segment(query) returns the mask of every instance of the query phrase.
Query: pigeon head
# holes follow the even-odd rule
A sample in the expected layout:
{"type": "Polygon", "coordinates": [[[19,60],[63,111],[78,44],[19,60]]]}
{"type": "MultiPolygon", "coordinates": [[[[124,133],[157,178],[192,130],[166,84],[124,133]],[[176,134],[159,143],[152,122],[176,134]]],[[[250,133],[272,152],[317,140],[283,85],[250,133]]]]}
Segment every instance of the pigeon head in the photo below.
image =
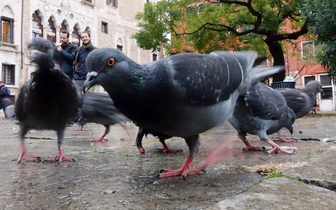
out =
{"type": "Polygon", "coordinates": [[[52,42],[46,39],[38,37],[35,38],[34,37],[28,45],[29,53],[29,60],[30,58],[31,62],[35,62],[38,63],[39,66],[48,68],[52,68],[54,67],[53,58],[52,60],[53,52],[54,48],[52,42]]]}
{"type": "Polygon", "coordinates": [[[100,85],[104,86],[104,84],[108,86],[112,79],[118,80],[118,75],[126,73],[133,68],[138,65],[124,54],[124,53],[117,49],[113,48],[101,48],[93,51],[89,54],[86,60],[86,64],[88,72],[86,81],[83,86],[83,91],[85,92],[95,85],[100,85]]]}
{"type": "Polygon", "coordinates": [[[30,40],[32,41],[28,44],[28,47],[29,51],[36,50],[50,55],[51,58],[53,53],[54,48],[53,43],[46,39],[40,37],[36,37],[30,40]]]}
{"type": "Polygon", "coordinates": [[[313,80],[315,81],[309,81],[306,85],[304,89],[309,90],[309,92],[313,93],[315,95],[318,93],[323,93],[322,84],[321,82],[317,81],[313,80]]]}

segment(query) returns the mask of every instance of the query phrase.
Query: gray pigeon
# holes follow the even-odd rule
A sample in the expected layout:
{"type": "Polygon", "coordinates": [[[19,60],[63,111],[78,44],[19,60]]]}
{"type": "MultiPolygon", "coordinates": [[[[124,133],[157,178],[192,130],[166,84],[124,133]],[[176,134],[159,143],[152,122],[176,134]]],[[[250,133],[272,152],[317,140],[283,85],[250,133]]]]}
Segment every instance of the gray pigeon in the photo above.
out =
{"type": "Polygon", "coordinates": [[[101,85],[109,94],[118,109],[135,123],[141,126],[168,136],[176,136],[184,138],[189,148],[189,155],[182,167],[177,170],[163,170],[157,177],[161,178],[181,175],[184,179],[189,172],[201,173],[200,168],[190,168],[195,152],[199,146],[199,134],[223,123],[232,115],[236,101],[239,95],[245,94],[249,87],[268,75],[284,70],[283,66],[270,69],[264,69],[252,68],[257,56],[255,51],[230,53],[218,51],[208,54],[183,53],[170,56],[164,59],[141,65],[136,63],[119,50],[111,48],[101,48],[90,53],[86,61],[88,72],[87,79],[83,87],[84,91],[95,85],[101,85]]]}
{"type": "Polygon", "coordinates": [[[80,110],[79,116],[77,116],[77,120],[75,120],[76,123],[82,126],[87,123],[93,123],[102,124],[106,128],[104,134],[100,138],[89,140],[92,142],[99,142],[107,139],[103,138],[110,132],[110,126],[118,123],[124,128],[130,137],[130,133],[124,123],[130,120],[117,109],[114,105],[112,100],[107,93],[103,93],[91,92],[87,92],[83,96],[83,104],[80,110]]]}
{"type": "Polygon", "coordinates": [[[288,107],[289,107],[295,112],[296,116],[297,119],[302,117],[309,113],[313,107],[316,101],[316,95],[317,93],[321,93],[323,92],[321,83],[317,81],[309,81],[303,89],[294,89],[290,88],[276,89],[278,91],[285,97],[288,107]]]}
{"type": "Polygon", "coordinates": [[[281,151],[287,154],[294,154],[295,151],[283,149],[269,139],[267,135],[279,132],[280,129],[284,127],[288,129],[292,135],[293,129],[292,125],[295,120],[295,113],[288,107],[285,99],[281,93],[262,83],[258,83],[250,88],[245,95],[239,96],[232,117],[228,120],[233,127],[238,131],[238,137],[244,142],[246,146],[245,150],[263,150],[263,148],[250,145],[246,138],[247,134],[259,135],[260,139],[271,145],[272,148],[269,153],[281,151]]]}
{"type": "Polygon", "coordinates": [[[59,155],[55,158],[51,159],[47,161],[56,161],[60,162],[65,161],[73,161],[73,159],[64,156],[62,146],[64,137],[64,133],[67,122],[70,122],[74,118],[77,111],[81,104],[81,98],[80,93],[74,82],[72,81],[58,69],[54,69],[54,65],[52,57],[53,47],[52,43],[49,40],[41,38],[33,38],[28,46],[30,59],[37,64],[37,68],[32,77],[21,89],[15,105],[15,113],[19,122],[20,128],[19,134],[21,142],[20,153],[18,159],[19,163],[23,157],[28,161],[38,161],[41,159],[37,157],[32,157],[27,155],[24,143],[24,137],[30,129],[45,130],[52,130],[56,131],[58,140],[57,145],[58,145],[59,155]]]}

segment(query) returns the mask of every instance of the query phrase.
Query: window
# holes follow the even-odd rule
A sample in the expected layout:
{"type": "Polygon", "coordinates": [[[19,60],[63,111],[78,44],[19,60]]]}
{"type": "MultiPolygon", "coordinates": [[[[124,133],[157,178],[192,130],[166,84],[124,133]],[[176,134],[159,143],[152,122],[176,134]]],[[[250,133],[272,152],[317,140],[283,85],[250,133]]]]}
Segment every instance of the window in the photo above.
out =
{"type": "Polygon", "coordinates": [[[321,100],[330,99],[332,99],[333,98],[332,87],[323,87],[322,90],[323,90],[323,94],[321,94],[321,100]]]}
{"type": "Polygon", "coordinates": [[[13,19],[1,16],[1,25],[0,32],[1,42],[14,43],[13,34],[13,19]]]}
{"type": "Polygon", "coordinates": [[[308,42],[302,42],[301,45],[301,50],[302,60],[305,61],[312,60],[315,55],[315,47],[314,42],[310,41],[308,42]]]}
{"type": "Polygon", "coordinates": [[[47,39],[52,42],[56,42],[56,28],[54,27],[54,23],[52,19],[53,18],[49,18],[48,23],[49,23],[47,27],[47,39]]]}
{"type": "Polygon", "coordinates": [[[106,0],[106,4],[109,6],[111,6],[117,8],[118,8],[118,0],[106,0]]]}
{"type": "Polygon", "coordinates": [[[117,49],[121,51],[123,50],[123,46],[119,45],[117,45],[117,49]]]}
{"type": "Polygon", "coordinates": [[[155,53],[153,53],[152,56],[153,61],[156,61],[157,59],[157,54],[155,53]]]}
{"type": "Polygon", "coordinates": [[[10,85],[14,85],[15,83],[15,65],[2,64],[2,77],[5,83],[6,84],[10,85]]]}
{"type": "Polygon", "coordinates": [[[320,75],[320,82],[321,82],[323,86],[331,86],[332,85],[331,80],[331,78],[327,75],[320,75]]]}
{"type": "Polygon", "coordinates": [[[79,27],[77,23],[73,28],[72,37],[72,43],[78,47],[80,46],[80,38],[78,29],[79,27]]]}
{"type": "Polygon", "coordinates": [[[308,76],[304,77],[304,82],[305,86],[309,81],[314,81],[315,80],[315,76],[308,76]]]}
{"type": "Polygon", "coordinates": [[[102,22],[101,27],[101,32],[106,33],[107,35],[108,31],[108,23],[104,22],[102,22]]]}
{"type": "Polygon", "coordinates": [[[328,75],[324,74],[325,75],[319,75],[320,81],[322,84],[323,94],[321,94],[321,100],[330,99],[334,98],[333,97],[332,85],[332,81],[330,77],[328,75]]]}
{"type": "Polygon", "coordinates": [[[32,37],[43,37],[43,27],[41,23],[41,19],[38,12],[36,10],[32,16],[32,27],[33,25],[32,33],[32,37]]]}

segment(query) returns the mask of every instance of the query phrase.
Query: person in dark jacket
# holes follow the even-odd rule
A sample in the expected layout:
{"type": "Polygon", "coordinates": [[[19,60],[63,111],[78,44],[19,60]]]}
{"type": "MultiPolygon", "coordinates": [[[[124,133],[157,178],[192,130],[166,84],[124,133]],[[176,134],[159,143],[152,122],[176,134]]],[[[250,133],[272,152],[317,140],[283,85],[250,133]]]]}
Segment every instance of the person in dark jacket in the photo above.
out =
{"type": "Polygon", "coordinates": [[[56,43],[55,46],[58,53],[59,51],[60,55],[60,59],[59,64],[63,73],[67,75],[70,79],[73,79],[73,72],[74,74],[73,65],[73,61],[74,63],[77,47],[74,45],[69,43],[69,32],[66,30],[61,30],[59,34],[60,38],[60,43],[56,43]]]}
{"type": "Polygon", "coordinates": [[[11,105],[11,103],[9,99],[10,94],[10,90],[6,87],[4,82],[2,81],[0,81],[0,111],[2,108],[5,115],[6,116],[5,110],[8,105],[11,105]]]}
{"type": "Polygon", "coordinates": [[[93,51],[96,47],[92,45],[91,40],[90,33],[87,31],[83,31],[80,36],[82,41],[82,46],[78,48],[76,53],[75,60],[75,65],[74,80],[77,85],[81,88],[83,85],[86,79],[86,76],[88,72],[86,66],[86,59],[89,53],[93,51]]]}

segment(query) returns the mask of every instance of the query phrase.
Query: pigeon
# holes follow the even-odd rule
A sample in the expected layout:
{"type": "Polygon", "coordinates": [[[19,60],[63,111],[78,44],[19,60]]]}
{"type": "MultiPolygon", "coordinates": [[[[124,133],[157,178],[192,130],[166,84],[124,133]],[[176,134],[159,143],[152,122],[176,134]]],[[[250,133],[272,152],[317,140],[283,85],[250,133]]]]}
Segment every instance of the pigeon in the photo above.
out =
{"type": "Polygon", "coordinates": [[[239,96],[237,100],[233,115],[228,120],[231,125],[237,130],[239,138],[245,143],[246,147],[244,150],[264,150],[264,147],[251,146],[247,140],[245,135],[249,134],[258,135],[260,139],[271,145],[272,149],[267,152],[269,153],[282,151],[287,154],[294,154],[295,150],[284,150],[266,136],[277,132],[279,135],[279,130],[284,127],[288,129],[292,135],[293,131],[293,124],[295,120],[295,114],[292,109],[288,107],[285,99],[283,95],[274,89],[263,83],[257,83],[250,88],[245,95],[239,96]]]}
{"type": "Polygon", "coordinates": [[[54,68],[53,57],[53,45],[49,40],[37,37],[32,39],[28,46],[29,48],[29,57],[31,61],[37,64],[36,69],[32,74],[32,78],[25,83],[21,89],[15,105],[15,113],[20,125],[19,135],[21,142],[18,160],[19,163],[24,157],[27,161],[41,161],[40,157],[27,156],[24,142],[24,138],[28,131],[32,129],[41,130],[52,130],[56,131],[58,140],[57,142],[59,155],[46,161],[51,162],[74,161],[74,159],[64,156],[62,146],[64,137],[64,133],[67,123],[73,119],[78,109],[81,105],[81,97],[79,89],[76,87],[75,83],[59,70],[54,68]]]}
{"type": "Polygon", "coordinates": [[[139,128],[136,139],[136,141],[135,143],[138,149],[141,154],[145,154],[145,150],[142,145],[142,140],[145,135],[147,137],[148,134],[150,134],[159,138],[159,140],[163,146],[163,148],[159,149],[159,152],[162,153],[174,153],[183,152],[183,150],[179,149],[173,149],[169,148],[167,144],[166,145],[165,140],[170,138],[173,136],[169,136],[158,132],[147,127],[148,128],[141,127],[143,126],[138,126],[139,128]]]}
{"type": "Polygon", "coordinates": [[[322,84],[318,81],[309,81],[304,88],[300,89],[286,88],[275,89],[278,91],[284,96],[287,102],[287,105],[295,112],[296,116],[297,119],[302,117],[308,114],[312,109],[313,108],[316,101],[316,94],[319,93],[323,93],[322,84]]]}
{"type": "Polygon", "coordinates": [[[137,124],[168,136],[175,136],[184,138],[188,146],[189,155],[180,169],[174,170],[163,169],[156,177],[160,178],[178,176],[185,178],[189,172],[202,173],[202,169],[190,167],[200,144],[199,134],[223,123],[232,115],[238,95],[245,94],[250,86],[267,76],[284,70],[283,66],[268,69],[252,68],[258,54],[254,51],[240,52],[230,52],[216,51],[209,54],[185,53],[177,54],[152,62],[140,65],[128,57],[122,52],[113,48],[100,48],[90,53],[86,61],[88,75],[83,87],[84,92],[94,85],[101,85],[108,93],[114,102],[115,106],[126,116],[137,124]]]}
{"type": "Polygon", "coordinates": [[[102,124],[106,128],[104,134],[100,138],[89,140],[92,142],[100,142],[107,139],[103,138],[110,132],[110,126],[119,123],[126,131],[130,138],[130,134],[124,122],[131,121],[127,117],[120,112],[114,105],[112,100],[107,93],[90,92],[86,92],[86,94],[83,94],[83,103],[80,109],[79,115],[75,121],[78,124],[82,127],[87,123],[95,123],[102,124]]]}

